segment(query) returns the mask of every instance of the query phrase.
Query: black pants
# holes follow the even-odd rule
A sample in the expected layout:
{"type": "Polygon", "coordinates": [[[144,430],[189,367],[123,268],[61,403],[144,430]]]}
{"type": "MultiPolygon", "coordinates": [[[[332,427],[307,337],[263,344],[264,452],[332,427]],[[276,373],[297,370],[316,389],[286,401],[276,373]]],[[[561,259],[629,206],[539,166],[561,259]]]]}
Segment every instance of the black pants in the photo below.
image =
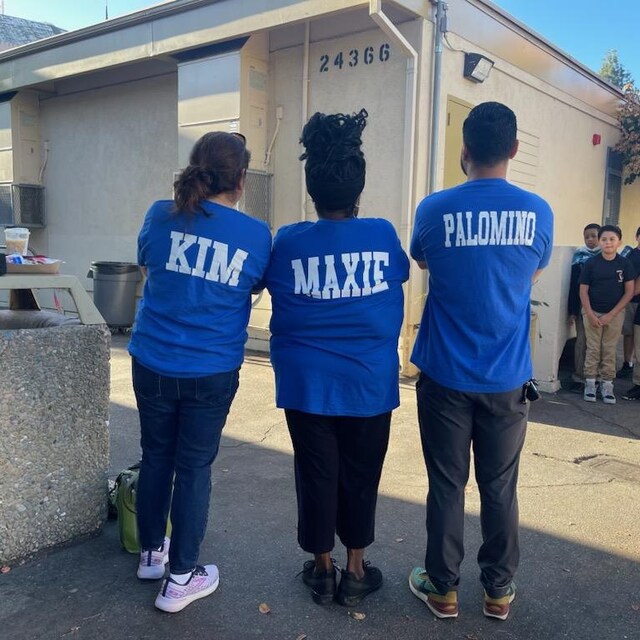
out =
{"type": "Polygon", "coordinates": [[[298,504],[298,541],[303,550],[314,554],[329,553],[334,547],[336,533],[346,548],[356,549],[367,547],[374,541],[375,515],[378,488],[389,439],[391,412],[368,418],[323,416],[292,410],[284,410],[293,445],[296,489],[298,504]]]}
{"type": "Polygon", "coordinates": [[[420,430],[429,483],[427,502],[427,547],[425,568],[434,585],[440,592],[455,590],[459,582],[459,567],[463,559],[464,491],[469,475],[471,443],[473,447],[476,480],[480,491],[482,543],[478,555],[482,583],[491,597],[505,596],[519,562],[517,483],[520,454],[524,443],[529,405],[520,403],[521,387],[509,392],[484,394],[462,392],[443,387],[422,373],[416,386],[420,430]]]}

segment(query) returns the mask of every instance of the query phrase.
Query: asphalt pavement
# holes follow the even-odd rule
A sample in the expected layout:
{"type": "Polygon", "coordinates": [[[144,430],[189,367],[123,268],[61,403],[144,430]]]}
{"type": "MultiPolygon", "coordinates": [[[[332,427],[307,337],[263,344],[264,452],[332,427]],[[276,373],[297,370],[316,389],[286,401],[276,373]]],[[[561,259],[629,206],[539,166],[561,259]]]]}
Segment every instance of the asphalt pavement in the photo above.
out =
{"type": "MultiPolygon", "coordinates": [[[[291,446],[282,411],[274,406],[272,372],[267,357],[249,353],[241,372],[241,386],[225,428],[221,451],[215,463],[209,526],[201,552],[201,562],[218,564],[221,578],[219,590],[175,615],[159,612],[152,605],[160,583],[143,583],[135,577],[137,557],[120,550],[115,521],[108,521],[99,535],[25,559],[0,576],[0,639],[25,640],[68,638],[74,640],[176,639],[229,640],[271,639],[346,640],[389,638],[459,640],[640,639],[640,402],[619,401],[615,406],[585,403],[580,396],[562,391],[533,404],[520,474],[521,564],[516,578],[518,594],[507,622],[487,619],[482,615],[482,593],[475,559],[480,542],[478,491],[472,473],[466,493],[466,557],[462,567],[459,619],[437,621],[406,586],[411,567],[424,564],[426,479],[418,432],[413,381],[401,380],[401,407],[394,413],[391,442],[384,469],[378,506],[376,539],[367,557],[384,572],[384,587],[355,608],[314,605],[298,574],[307,557],[296,544],[296,507],[291,446]],[[267,604],[269,613],[260,612],[260,604],[267,604]]],[[[111,477],[139,459],[138,428],[125,336],[114,336],[112,352],[111,477]]],[[[338,563],[345,563],[345,551],[337,541],[334,554],[338,563]]],[[[627,379],[616,383],[618,394],[632,384],[627,379]]]]}

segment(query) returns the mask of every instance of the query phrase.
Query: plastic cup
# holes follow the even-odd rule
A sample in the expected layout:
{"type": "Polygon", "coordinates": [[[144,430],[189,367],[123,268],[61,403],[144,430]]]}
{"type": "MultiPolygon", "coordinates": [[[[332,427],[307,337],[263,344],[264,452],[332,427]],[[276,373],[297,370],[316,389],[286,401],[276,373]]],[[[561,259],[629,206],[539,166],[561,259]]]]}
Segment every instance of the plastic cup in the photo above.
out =
{"type": "Polygon", "coordinates": [[[6,250],[7,254],[18,254],[24,256],[26,256],[28,252],[28,245],[30,233],[29,229],[15,227],[17,228],[6,228],[5,230],[6,250]]]}

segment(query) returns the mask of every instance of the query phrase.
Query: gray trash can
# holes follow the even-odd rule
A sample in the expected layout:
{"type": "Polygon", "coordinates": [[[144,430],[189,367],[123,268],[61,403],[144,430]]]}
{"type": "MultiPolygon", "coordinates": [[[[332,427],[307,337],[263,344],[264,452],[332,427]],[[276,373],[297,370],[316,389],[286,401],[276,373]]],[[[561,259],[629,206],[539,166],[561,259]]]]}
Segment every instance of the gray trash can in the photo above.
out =
{"type": "Polygon", "coordinates": [[[131,327],[134,322],[136,310],[136,293],[137,285],[142,276],[139,266],[133,263],[96,261],[91,263],[90,271],[86,276],[94,280],[93,300],[97,308],[110,328],[122,329],[131,327]]]}

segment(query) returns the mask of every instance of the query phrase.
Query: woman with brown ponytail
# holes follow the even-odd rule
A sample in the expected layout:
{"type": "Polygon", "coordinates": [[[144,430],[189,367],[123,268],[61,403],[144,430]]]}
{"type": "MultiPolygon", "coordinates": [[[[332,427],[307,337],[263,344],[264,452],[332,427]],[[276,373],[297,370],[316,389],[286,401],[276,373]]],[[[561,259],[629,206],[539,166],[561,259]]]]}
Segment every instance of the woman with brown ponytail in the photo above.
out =
{"type": "Polygon", "coordinates": [[[250,155],[242,135],[214,132],[205,134],[193,147],[189,164],[175,181],[175,201],[156,201],[148,211],[138,239],[138,262],[148,275],[128,350],[132,356],[133,382],[140,417],[142,456],[137,494],[137,515],[141,550],[137,576],[141,579],[164,579],[167,560],[171,568],[154,603],[161,611],[178,612],[195,600],[214,592],[220,579],[216,565],[198,565],[199,548],[206,530],[211,482],[211,466],[217,454],[223,425],[238,387],[238,378],[246,339],[252,291],[259,286],[269,260],[272,239],[268,225],[234,209],[242,194],[250,155]],[[164,538],[169,509],[173,527],[171,541],[164,538]]]}

